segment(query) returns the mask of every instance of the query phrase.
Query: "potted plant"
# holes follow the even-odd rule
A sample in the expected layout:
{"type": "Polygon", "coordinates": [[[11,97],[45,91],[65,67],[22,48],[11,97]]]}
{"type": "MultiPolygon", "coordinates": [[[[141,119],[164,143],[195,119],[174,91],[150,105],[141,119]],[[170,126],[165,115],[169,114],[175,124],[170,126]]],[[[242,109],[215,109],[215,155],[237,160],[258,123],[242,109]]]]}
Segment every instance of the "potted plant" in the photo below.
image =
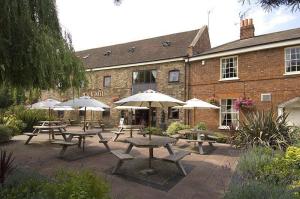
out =
{"type": "Polygon", "coordinates": [[[214,96],[210,97],[207,101],[209,101],[207,102],[214,105],[219,106],[219,102],[218,102],[217,98],[216,98],[214,96]]]}
{"type": "Polygon", "coordinates": [[[235,99],[234,105],[234,109],[237,110],[249,110],[253,108],[254,106],[254,101],[252,99],[248,98],[241,98],[236,100],[235,99]]]}

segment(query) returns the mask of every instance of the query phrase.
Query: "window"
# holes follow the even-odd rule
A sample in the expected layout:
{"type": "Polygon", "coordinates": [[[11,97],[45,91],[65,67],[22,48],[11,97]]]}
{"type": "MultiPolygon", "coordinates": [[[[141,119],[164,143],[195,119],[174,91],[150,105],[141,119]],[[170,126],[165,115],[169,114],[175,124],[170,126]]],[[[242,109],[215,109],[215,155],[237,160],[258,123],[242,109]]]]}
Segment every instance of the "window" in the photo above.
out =
{"type": "Polygon", "coordinates": [[[58,112],[57,110],[58,118],[63,118],[64,116],[64,111],[59,110],[58,112]]]}
{"type": "Polygon", "coordinates": [[[295,47],[293,48],[289,48],[285,49],[285,72],[288,73],[300,73],[300,47],[295,47]]]}
{"type": "Polygon", "coordinates": [[[233,79],[239,77],[237,76],[238,70],[237,65],[237,57],[228,57],[226,58],[222,58],[221,61],[221,79],[233,79]]]}
{"type": "Polygon", "coordinates": [[[171,70],[173,71],[169,71],[169,82],[179,82],[179,72],[180,74],[179,70],[171,70]]]}
{"type": "Polygon", "coordinates": [[[174,109],[170,107],[168,109],[168,118],[171,119],[179,119],[179,110],[178,109],[174,109]]]}
{"type": "Polygon", "coordinates": [[[103,118],[106,117],[110,117],[110,109],[104,109],[106,110],[102,112],[102,116],[103,118]]]}
{"type": "Polygon", "coordinates": [[[111,85],[111,76],[105,76],[103,80],[103,87],[110,87],[111,85]]]}
{"type": "Polygon", "coordinates": [[[220,126],[223,127],[237,127],[238,125],[238,121],[239,115],[238,111],[234,109],[234,99],[222,99],[221,101],[220,118],[220,126]]]}
{"type": "Polygon", "coordinates": [[[133,84],[141,84],[150,83],[154,83],[156,82],[156,78],[157,74],[156,70],[145,70],[143,71],[139,71],[133,72],[133,84]]]}

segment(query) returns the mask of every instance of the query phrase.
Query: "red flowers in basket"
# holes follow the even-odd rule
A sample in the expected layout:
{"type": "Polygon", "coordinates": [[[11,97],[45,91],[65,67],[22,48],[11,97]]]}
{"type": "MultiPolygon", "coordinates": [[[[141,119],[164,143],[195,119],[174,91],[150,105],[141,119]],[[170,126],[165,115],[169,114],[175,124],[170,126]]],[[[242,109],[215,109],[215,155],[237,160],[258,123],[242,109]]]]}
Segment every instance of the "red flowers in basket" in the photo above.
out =
{"type": "Polygon", "coordinates": [[[252,99],[248,98],[241,98],[234,101],[234,109],[238,110],[243,109],[249,109],[253,108],[254,104],[254,101],[252,99]]]}

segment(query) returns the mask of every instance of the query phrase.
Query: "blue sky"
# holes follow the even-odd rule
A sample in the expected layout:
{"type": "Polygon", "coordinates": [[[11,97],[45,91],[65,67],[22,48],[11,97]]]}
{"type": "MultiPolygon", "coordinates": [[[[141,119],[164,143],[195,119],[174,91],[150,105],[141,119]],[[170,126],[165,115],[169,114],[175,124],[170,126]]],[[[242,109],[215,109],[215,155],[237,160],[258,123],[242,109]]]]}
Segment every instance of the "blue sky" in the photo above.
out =
{"type": "Polygon", "coordinates": [[[168,34],[196,29],[204,25],[207,25],[208,11],[210,11],[210,27],[209,29],[212,46],[216,46],[239,38],[239,13],[246,11],[246,18],[253,18],[256,31],[256,35],[300,27],[300,12],[292,13],[289,9],[282,7],[271,12],[264,11],[259,6],[247,4],[243,5],[237,0],[162,0],[123,0],[123,3],[119,6],[114,5],[113,0],[57,0],[57,5],[61,27],[71,33],[75,50],[82,50],[143,39],[168,34]]]}

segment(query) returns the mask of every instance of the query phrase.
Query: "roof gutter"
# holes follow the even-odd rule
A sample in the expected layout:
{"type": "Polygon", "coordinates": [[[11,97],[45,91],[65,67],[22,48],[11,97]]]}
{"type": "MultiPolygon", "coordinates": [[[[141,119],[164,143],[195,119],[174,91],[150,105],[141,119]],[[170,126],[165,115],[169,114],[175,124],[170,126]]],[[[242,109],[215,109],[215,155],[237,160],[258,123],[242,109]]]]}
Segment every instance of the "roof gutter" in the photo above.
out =
{"type": "Polygon", "coordinates": [[[113,69],[125,68],[139,66],[147,65],[158,64],[170,62],[182,61],[186,59],[184,57],[180,57],[178,58],[168,59],[155,61],[145,62],[138,63],[132,64],[118,65],[114,66],[110,66],[98,68],[86,69],[87,72],[96,71],[108,70],[113,69]]]}
{"type": "Polygon", "coordinates": [[[255,46],[242,48],[238,49],[225,51],[221,52],[212,53],[212,54],[201,55],[194,57],[190,58],[189,60],[185,59],[185,62],[191,61],[190,62],[194,61],[207,59],[220,57],[234,55],[239,54],[256,51],[263,50],[280,47],[295,45],[299,45],[300,43],[300,39],[295,39],[297,40],[291,40],[280,42],[273,43],[255,46]]]}

